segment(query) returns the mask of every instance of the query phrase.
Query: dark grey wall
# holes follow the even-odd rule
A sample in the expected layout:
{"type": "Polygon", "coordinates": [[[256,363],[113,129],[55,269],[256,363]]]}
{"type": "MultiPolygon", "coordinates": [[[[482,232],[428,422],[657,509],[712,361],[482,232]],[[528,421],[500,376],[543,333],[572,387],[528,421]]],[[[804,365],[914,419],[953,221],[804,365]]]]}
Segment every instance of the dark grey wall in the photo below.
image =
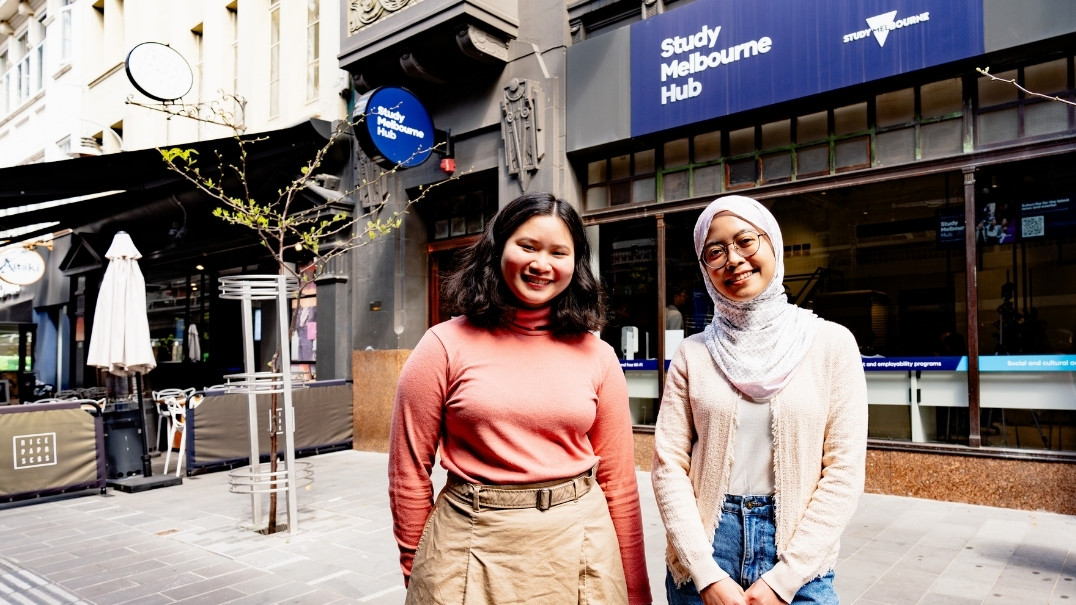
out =
{"type": "Polygon", "coordinates": [[[1018,2],[1011,0],[983,0],[984,22],[984,40],[986,53],[1013,47],[1069,33],[1076,32],[1076,3],[1071,0],[1025,0],[1018,2]]]}
{"type": "Polygon", "coordinates": [[[567,48],[566,71],[566,106],[571,109],[567,112],[566,145],[568,153],[611,142],[627,139],[631,137],[630,66],[630,28],[624,27],[567,48]]]}

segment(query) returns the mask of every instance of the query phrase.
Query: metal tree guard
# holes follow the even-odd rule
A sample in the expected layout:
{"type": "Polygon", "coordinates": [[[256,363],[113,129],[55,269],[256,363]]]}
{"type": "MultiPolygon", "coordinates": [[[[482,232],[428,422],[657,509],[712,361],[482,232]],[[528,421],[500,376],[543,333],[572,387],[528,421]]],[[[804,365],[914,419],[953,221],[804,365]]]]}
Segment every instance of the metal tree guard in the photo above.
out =
{"type": "MultiPolygon", "coordinates": [[[[245,373],[224,375],[226,393],[247,393],[250,454],[250,466],[230,472],[230,491],[237,493],[250,493],[252,500],[252,519],[256,526],[261,524],[261,493],[286,492],[287,505],[288,533],[295,534],[298,530],[297,507],[297,490],[313,483],[312,464],[305,462],[296,464],[294,443],[295,421],[292,393],[293,384],[303,384],[303,379],[291,376],[288,300],[299,292],[298,279],[282,275],[240,275],[219,277],[220,299],[241,301],[245,373]],[[252,301],[276,301],[279,333],[279,372],[259,372],[255,370],[252,301]],[[279,411],[271,406],[270,414],[280,414],[280,426],[284,436],[284,468],[272,471],[270,465],[260,463],[257,394],[283,393],[283,408],[279,411]]],[[[278,456],[274,450],[269,456],[278,456]]]]}

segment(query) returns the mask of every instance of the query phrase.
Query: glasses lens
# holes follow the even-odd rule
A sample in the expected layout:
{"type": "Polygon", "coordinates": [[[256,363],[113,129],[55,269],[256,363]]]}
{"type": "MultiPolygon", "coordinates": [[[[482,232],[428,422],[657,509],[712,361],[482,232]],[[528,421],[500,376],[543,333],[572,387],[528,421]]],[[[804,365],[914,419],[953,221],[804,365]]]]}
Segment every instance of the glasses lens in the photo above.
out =
{"type": "Polygon", "coordinates": [[[716,244],[706,248],[703,252],[703,262],[711,268],[717,269],[722,267],[727,261],[727,254],[724,245],[716,244]]]}
{"type": "Polygon", "coordinates": [[[759,236],[753,233],[745,233],[736,241],[736,247],[739,254],[745,258],[752,256],[758,249],[759,243],[759,236]]]}

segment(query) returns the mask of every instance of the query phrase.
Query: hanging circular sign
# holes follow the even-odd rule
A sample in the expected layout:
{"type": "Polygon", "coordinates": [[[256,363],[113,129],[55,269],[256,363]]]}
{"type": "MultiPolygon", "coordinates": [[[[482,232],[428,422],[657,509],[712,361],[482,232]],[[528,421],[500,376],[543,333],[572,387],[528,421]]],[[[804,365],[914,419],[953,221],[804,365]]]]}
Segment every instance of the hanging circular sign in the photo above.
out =
{"type": "Polygon", "coordinates": [[[164,102],[180,99],[190,91],[193,85],[193,74],[187,62],[179,52],[167,45],[155,42],[145,42],[137,45],[128,53],[125,63],[127,76],[137,90],[150,98],[164,102]]]}
{"type": "Polygon", "coordinates": [[[372,161],[385,168],[410,168],[422,164],[432,153],[434,145],[434,130],[431,117],[419,99],[406,89],[386,86],[377,88],[365,94],[357,101],[353,116],[356,121],[355,130],[362,150],[372,161]]]}
{"type": "Polygon", "coordinates": [[[37,251],[19,247],[15,247],[0,252],[0,279],[14,285],[25,286],[35,283],[43,277],[45,270],[45,263],[43,258],[37,251]]]}

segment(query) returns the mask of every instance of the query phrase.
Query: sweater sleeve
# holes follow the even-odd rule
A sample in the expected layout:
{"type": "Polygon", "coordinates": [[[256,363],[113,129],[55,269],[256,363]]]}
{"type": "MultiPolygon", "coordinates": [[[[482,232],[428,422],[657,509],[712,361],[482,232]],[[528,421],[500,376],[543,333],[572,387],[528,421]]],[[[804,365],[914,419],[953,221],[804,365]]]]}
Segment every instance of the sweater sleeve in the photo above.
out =
{"type": "Polygon", "coordinates": [[[626,379],[614,355],[610,351],[606,358],[597,404],[596,416],[588,436],[596,455],[600,457],[597,479],[605,495],[611,518],[618,539],[630,603],[634,605],[644,605],[652,602],[646,565],[641,513],[634,459],[634,439],[632,431],[626,379]]]}
{"type": "Polygon", "coordinates": [[[787,544],[780,549],[777,564],[761,578],[786,602],[790,602],[801,587],[825,571],[818,568],[819,553],[836,552],[841,535],[855,511],[858,498],[864,487],[867,432],[867,393],[865,376],[854,338],[847,330],[841,330],[841,335],[834,346],[833,360],[827,369],[826,382],[829,386],[828,392],[819,395],[830,401],[823,444],[821,476],[804,514],[787,544]]]}
{"type": "Polygon", "coordinates": [[[446,392],[448,363],[447,354],[441,342],[431,331],[427,331],[410,355],[401,370],[391,419],[388,469],[390,506],[393,519],[393,531],[400,550],[400,564],[407,585],[420,537],[433,506],[433,489],[431,475],[441,434],[442,419],[446,392]]]}
{"type": "Polygon", "coordinates": [[[692,449],[697,439],[688,386],[686,347],[682,345],[675,354],[668,372],[655,430],[654,456],[651,476],[658,509],[666,530],[668,545],[700,591],[710,585],[729,576],[713,559],[712,534],[708,534],[704,526],[690,477],[692,449]]]}

